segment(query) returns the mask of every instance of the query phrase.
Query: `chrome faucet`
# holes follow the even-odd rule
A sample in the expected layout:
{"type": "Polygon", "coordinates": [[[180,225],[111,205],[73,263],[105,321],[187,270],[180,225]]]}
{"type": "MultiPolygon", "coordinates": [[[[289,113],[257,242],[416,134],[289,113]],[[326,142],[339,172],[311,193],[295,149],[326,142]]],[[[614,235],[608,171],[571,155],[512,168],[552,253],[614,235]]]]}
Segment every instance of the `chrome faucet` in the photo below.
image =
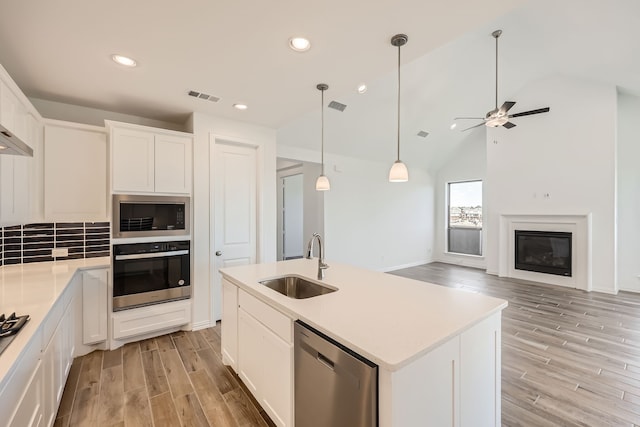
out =
{"type": "Polygon", "coordinates": [[[318,268],[317,279],[321,281],[324,277],[324,270],[330,267],[326,264],[324,260],[324,255],[321,235],[315,232],[308,243],[306,259],[312,259],[312,255],[314,243],[316,239],[318,242],[318,247],[319,253],[318,264],[318,268]]]}

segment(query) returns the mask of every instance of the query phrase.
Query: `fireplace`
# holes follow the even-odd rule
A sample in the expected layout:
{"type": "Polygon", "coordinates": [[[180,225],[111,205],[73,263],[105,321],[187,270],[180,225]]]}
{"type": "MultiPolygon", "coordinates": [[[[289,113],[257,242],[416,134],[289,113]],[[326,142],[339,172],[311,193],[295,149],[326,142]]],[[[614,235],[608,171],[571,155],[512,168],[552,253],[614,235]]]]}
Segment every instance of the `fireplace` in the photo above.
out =
{"type": "Polygon", "coordinates": [[[526,230],[515,230],[515,269],[551,274],[569,277],[572,277],[572,232],[566,232],[538,231],[526,230]]]}

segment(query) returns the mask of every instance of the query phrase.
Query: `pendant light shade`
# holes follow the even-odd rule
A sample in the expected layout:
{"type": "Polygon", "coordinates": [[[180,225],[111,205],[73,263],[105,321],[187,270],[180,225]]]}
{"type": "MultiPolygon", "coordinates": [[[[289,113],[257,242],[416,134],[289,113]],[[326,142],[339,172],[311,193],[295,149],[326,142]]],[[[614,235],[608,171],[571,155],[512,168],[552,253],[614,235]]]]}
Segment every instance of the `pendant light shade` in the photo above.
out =
{"type": "Polygon", "coordinates": [[[316,183],[316,191],[327,191],[331,189],[329,180],[325,174],[324,167],[324,91],[328,89],[328,85],[326,84],[322,83],[317,85],[317,89],[321,91],[321,175],[317,178],[316,183]]]}
{"type": "Polygon", "coordinates": [[[398,160],[393,163],[393,164],[390,170],[389,175],[389,182],[408,182],[408,171],[406,165],[402,161],[398,160]]]}
{"type": "Polygon", "coordinates": [[[316,183],[316,190],[319,191],[325,191],[330,190],[330,183],[327,177],[323,174],[317,178],[316,183]]]}
{"type": "Polygon", "coordinates": [[[398,47],[398,93],[397,97],[398,101],[397,108],[397,159],[392,166],[389,173],[389,182],[408,182],[408,171],[406,166],[400,159],[400,85],[401,81],[400,76],[400,53],[401,47],[407,43],[408,37],[403,34],[398,34],[392,37],[391,42],[392,46],[398,47]]]}

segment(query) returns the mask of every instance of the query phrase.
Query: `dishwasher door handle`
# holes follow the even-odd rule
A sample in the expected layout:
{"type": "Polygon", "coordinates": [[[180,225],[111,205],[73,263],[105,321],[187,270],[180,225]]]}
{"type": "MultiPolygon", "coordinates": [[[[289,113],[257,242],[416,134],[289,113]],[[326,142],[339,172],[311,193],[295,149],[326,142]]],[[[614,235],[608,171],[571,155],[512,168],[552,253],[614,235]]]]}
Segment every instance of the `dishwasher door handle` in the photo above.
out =
{"type": "Polygon", "coordinates": [[[333,362],[325,356],[322,354],[318,352],[317,355],[316,359],[323,365],[329,369],[333,371],[334,371],[334,362],[333,362]]]}

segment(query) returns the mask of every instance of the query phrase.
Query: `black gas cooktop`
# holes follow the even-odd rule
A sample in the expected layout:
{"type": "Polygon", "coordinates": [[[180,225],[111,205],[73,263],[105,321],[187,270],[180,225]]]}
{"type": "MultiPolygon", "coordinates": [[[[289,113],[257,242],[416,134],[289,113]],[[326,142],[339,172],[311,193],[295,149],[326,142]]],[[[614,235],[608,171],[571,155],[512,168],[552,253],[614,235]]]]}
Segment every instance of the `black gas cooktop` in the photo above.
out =
{"type": "Polygon", "coordinates": [[[26,323],[29,319],[29,315],[18,316],[14,313],[10,314],[12,315],[6,316],[3,314],[0,315],[0,354],[4,351],[14,338],[15,336],[26,323]]]}

